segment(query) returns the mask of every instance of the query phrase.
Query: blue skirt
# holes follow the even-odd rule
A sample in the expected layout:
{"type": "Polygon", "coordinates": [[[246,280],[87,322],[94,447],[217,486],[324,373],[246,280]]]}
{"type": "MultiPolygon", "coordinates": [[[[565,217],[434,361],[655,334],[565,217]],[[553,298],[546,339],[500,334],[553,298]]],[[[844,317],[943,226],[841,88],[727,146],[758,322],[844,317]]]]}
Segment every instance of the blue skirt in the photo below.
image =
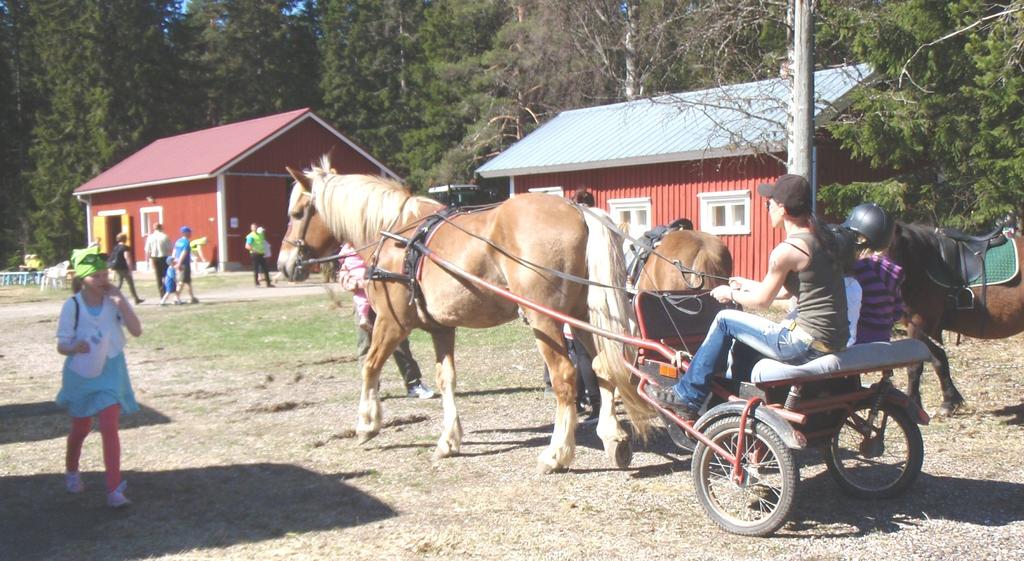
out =
{"type": "Polygon", "coordinates": [[[130,381],[124,354],[123,352],[112,358],[107,359],[100,375],[94,378],[84,378],[69,369],[70,356],[65,361],[62,376],[62,386],[56,398],[57,405],[68,410],[71,417],[93,417],[104,409],[113,405],[120,405],[122,414],[130,414],[139,410],[130,381]]]}

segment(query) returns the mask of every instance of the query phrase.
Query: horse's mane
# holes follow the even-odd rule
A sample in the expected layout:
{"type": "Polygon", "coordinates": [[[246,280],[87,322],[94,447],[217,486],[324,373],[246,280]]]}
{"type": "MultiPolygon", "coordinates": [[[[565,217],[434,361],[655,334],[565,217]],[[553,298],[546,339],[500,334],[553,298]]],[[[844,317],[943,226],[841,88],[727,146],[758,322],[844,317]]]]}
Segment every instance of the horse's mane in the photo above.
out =
{"type": "Polygon", "coordinates": [[[934,227],[926,225],[905,223],[897,221],[896,235],[888,250],[888,254],[893,260],[901,265],[908,278],[926,270],[927,266],[939,259],[938,238],[935,234],[934,227]]]}
{"type": "Polygon", "coordinates": [[[311,180],[314,205],[331,231],[338,239],[350,242],[358,247],[365,245],[379,238],[380,232],[391,228],[402,219],[413,215],[424,205],[438,205],[432,199],[412,195],[409,189],[397,181],[383,177],[365,174],[338,175],[332,169],[327,155],[321,158],[320,165],[314,165],[304,174],[311,180]]]}

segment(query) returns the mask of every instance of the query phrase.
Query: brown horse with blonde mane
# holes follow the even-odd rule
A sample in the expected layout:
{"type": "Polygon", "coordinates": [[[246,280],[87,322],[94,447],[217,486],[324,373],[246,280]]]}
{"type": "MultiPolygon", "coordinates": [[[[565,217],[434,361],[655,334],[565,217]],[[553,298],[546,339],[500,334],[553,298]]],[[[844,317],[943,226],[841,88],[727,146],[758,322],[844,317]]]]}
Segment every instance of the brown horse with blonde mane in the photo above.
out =
{"type": "MultiPolygon", "coordinates": [[[[290,201],[290,223],[278,261],[279,270],[289,278],[301,280],[304,273],[297,260],[332,254],[341,240],[354,245],[371,268],[387,273],[370,277],[367,292],[377,317],[364,367],[356,431],[361,443],[375,436],[383,426],[378,384],[381,367],[397,346],[416,327],[432,335],[436,362],[436,380],[444,408],[442,429],[434,457],[457,455],[461,449],[463,433],[455,399],[456,376],[454,353],[456,327],[489,328],[526,316],[539,350],[550,371],[556,406],[551,444],[538,457],[538,468],[545,473],[568,469],[575,455],[575,369],[568,357],[559,320],[528,309],[452,274],[428,259],[423,259],[415,284],[389,275],[403,273],[406,247],[380,233],[386,231],[410,237],[423,220],[444,208],[432,199],[416,196],[397,182],[375,176],[335,174],[326,159],[303,174],[288,169],[297,182],[290,201]]],[[[454,214],[444,219],[430,235],[428,249],[465,270],[551,309],[616,333],[628,333],[631,313],[624,288],[625,270],[618,232],[607,218],[553,195],[525,194],[484,210],[454,214]],[[577,283],[561,275],[565,273],[586,279],[590,284],[577,283]]],[[[623,364],[623,345],[574,328],[574,333],[593,357],[603,400],[597,430],[606,452],[619,467],[628,467],[632,454],[628,435],[614,415],[613,394],[616,390],[638,434],[646,435],[653,413],[637,392],[623,364]]]]}

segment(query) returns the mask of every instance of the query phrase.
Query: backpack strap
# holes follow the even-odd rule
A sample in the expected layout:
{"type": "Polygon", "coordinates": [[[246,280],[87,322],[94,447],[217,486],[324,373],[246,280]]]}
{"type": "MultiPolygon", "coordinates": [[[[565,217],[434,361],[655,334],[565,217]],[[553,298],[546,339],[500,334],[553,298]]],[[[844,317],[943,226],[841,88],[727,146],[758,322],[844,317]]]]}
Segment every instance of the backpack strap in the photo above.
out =
{"type": "Polygon", "coordinates": [[[76,333],[79,321],[79,304],[77,294],[71,297],[71,299],[74,303],[74,320],[73,327],[74,325],[74,330],[76,333]]]}

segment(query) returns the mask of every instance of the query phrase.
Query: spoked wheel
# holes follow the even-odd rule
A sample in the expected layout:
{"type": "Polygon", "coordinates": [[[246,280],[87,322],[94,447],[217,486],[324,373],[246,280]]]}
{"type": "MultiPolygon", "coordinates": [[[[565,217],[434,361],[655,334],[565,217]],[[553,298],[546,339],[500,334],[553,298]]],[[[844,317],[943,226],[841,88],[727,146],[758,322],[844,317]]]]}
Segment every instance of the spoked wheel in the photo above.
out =
{"type": "Polygon", "coordinates": [[[838,432],[832,439],[826,453],[826,462],[828,469],[845,493],[854,497],[866,499],[890,498],[903,493],[917,478],[921,470],[923,459],[923,442],[919,428],[901,406],[885,402],[878,411],[873,422],[869,424],[870,407],[866,406],[851,412],[838,432]]]}
{"type": "MultiPolygon", "coordinates": [[[[784,524],[793,502],[797,480],[797,472],[792,455],[778,434],[767,425],[748,418],[746,430],[742,481],[734,481],[731,463],[706,445],[699,442],[692,457],[692,470],[696,492],[704,510],[721,527],[731,533],[750,536],[762,536],[772,533],[784,524]]],[[[739,433],[739,417],[730,417],[716,422],[705,431],[706,437],[732,455],[736,453],[739,433]]]]}

